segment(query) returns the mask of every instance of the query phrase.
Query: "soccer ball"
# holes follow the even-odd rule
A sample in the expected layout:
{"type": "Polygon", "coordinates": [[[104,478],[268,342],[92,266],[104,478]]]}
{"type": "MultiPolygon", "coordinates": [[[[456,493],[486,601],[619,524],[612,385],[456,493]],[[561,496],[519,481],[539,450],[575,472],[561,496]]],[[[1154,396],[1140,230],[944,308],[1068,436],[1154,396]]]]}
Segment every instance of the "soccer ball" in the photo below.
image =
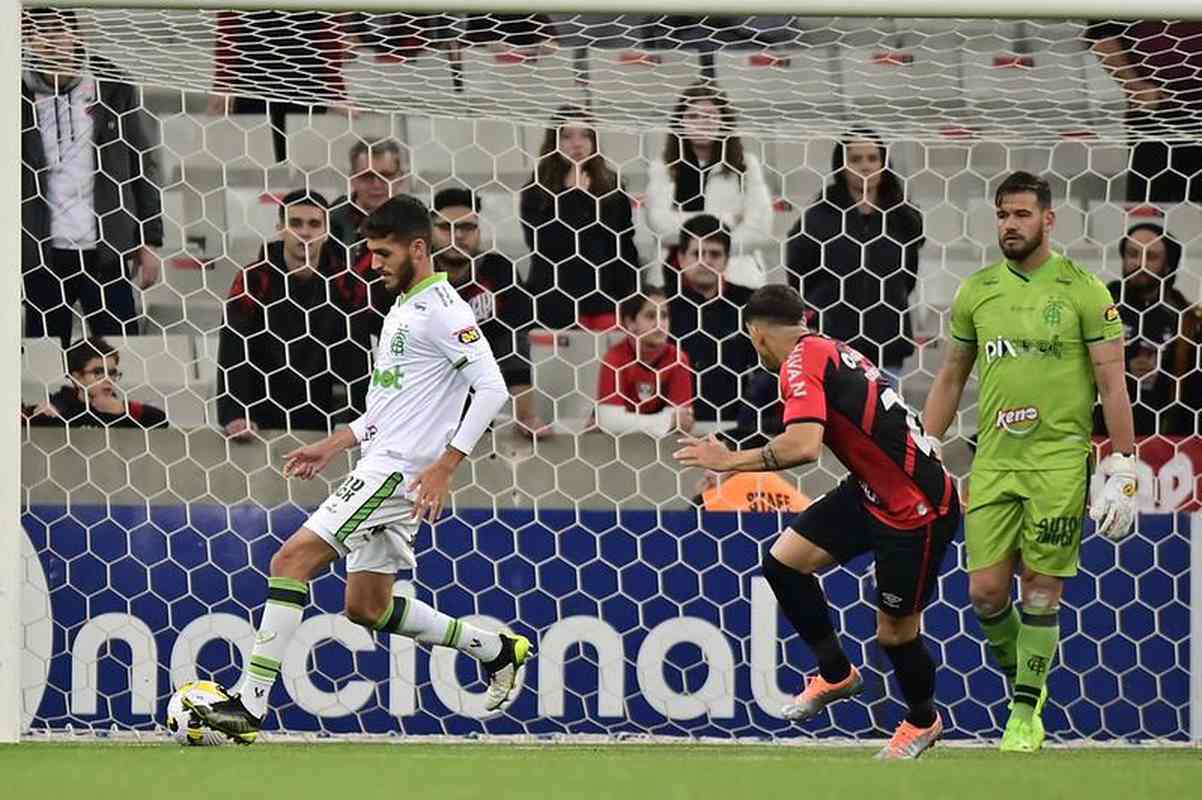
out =
{"type": "Polygon", "coordinates": [[[192,746],[213,746],[223,744],[228,739],[225,735],[208,727],[184,706],[183,700],[186,695],[192,702],[208,704],[229,698],[225,689],[213,681],[190,681],[180,686],[169,701],[166,714],[166,726],[176,741],[180,744],[192,746]]]}

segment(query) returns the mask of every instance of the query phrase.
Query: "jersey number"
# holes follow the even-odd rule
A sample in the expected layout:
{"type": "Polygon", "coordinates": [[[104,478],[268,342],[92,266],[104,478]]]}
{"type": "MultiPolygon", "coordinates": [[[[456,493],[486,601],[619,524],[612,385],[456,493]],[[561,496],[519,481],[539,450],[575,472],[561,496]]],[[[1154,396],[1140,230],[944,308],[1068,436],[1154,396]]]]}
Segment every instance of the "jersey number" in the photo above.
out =
{"type": "Polygon", "coordinates": [[[937,450],[934,442],[924,431],[916,415],[892,387],[883,389],[880,398],[882,405],[887,411],[897,407],[901,408],[906,413],[906,420],[911,436],[917,448],[926,456],[930,456],[937,450]]]}

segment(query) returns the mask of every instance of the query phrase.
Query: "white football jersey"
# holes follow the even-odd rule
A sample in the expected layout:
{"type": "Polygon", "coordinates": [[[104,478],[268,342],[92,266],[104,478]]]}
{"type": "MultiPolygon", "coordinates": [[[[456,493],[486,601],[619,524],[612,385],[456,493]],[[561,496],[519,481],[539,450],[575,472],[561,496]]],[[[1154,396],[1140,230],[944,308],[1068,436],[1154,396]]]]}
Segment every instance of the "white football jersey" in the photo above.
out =
{"type": "Polygon", "coordinates": [[[492,351],[478,327],[473,310],[447,282],[445,273],[437,273],[423,280],[398,299],[385,318],[374,356],[373,370],[364,415],[350,424],[360,444],[363,460],[388,460],[407,477],[415,477],[443,453],[459,426],[471,384],[462,371],[468,365],[485,359],[500,378],[492,351]]]}

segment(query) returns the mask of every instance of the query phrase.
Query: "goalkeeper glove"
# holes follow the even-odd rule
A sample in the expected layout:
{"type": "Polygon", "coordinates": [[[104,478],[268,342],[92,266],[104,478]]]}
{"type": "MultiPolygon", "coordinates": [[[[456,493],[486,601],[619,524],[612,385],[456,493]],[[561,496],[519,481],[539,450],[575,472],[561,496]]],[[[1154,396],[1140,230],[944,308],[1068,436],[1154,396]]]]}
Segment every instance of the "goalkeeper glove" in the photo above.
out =
{"type": "Polygon", "coordinates": [[[1092,505],[1090,515],[1095,522],[1098,532],[1114,542],[1122,540],[1131,532],[1136,513],[1137,482],[1134,456],[1112,453],[1101,462],[1100,467],[1103,473],[1108,476],[1099,502],[1092,505]]]}

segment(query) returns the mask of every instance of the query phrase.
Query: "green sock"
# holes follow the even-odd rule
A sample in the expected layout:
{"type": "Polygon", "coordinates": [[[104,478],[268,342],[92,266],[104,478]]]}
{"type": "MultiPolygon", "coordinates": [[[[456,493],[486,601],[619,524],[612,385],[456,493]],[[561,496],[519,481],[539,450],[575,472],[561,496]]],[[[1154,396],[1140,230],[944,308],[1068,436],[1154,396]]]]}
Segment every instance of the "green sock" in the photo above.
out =
{"type": "Polygon", "coordinates": [[[1018,667],[1014,691],[1013,716],[1030,719],[1046,681],[1057,649],[1059,638],[1058,607],[1041,609],[1039,613],[1023,611],[1021,615],[1021,629],[1018,639],[1018,667]]]}
{"type": "Polygon", "coordinates": [[[1004,610],[993,616],[985,617],[978,614],[978,620],[989,644],[989,649],[1002,672],[1006,677],[1008,687],[1013,688],[1015,682],[1018,659],[1018,648],[1019,636],[1022,626],[1018,612],[1012,603],[1008,603],[1004,610]]]}

